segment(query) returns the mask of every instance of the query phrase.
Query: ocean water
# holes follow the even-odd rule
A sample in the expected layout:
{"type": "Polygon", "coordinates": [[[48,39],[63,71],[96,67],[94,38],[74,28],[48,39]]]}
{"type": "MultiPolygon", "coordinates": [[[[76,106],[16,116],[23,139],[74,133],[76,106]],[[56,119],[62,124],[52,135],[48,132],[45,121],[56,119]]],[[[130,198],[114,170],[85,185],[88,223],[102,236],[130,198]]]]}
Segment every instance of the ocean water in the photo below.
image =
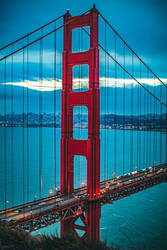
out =
{"type": "MultiPolygon", "coordinates": [[[[101,207],[100,230],[100,239],[106,242],[108,246],[115,245],[113,246],[118,246],[122,249],[138,249],[145,250],[143,249],[156,250],[166,250],[167,242],[167,230],[166,226],[167,220],[167,183],[163,183],[153,187],[117,201],[111,204],[105,205],[101,207]]],[[[60,236],[60,223],[56,223],[48,227],[32,233],[33,235],[42,234],[50,235],[55,234],[60,236]]]]}
{"type": "MultiPolygon", "coordinates": [[[[7,129],[0,127],[0,148],[0,209],[4,209],[6,200],[6,207],[37,199],[42,195],[44,197],[48,196],[50,191],[54,191],[54,181],[58,190],[60,187],[60,147],[61,129],[55,129],[55,166],[56,170],[54,179],[54,128],[24,128],[19,127],[7,129]],[[39,151],[39,144],[41,141],[38,136],[42,133],[42,147],[39,151]],[[40,174],[42,174],[42,187],[41,182],[40,174]]],[[[112,204],[101,207],[100,232],[100,238],[107,241],[108,246],[112,243],[120,246],[124,249],[131,247],[137,246],[142,248],[149,245],[153,249],[166,249],[167,242],[166,238],[167,232],[166,226],[167,220],[167,184],[164,183],[149,189],[117,201],[112,204]]],[[[124,167],[124,173],[144,168],[162,163],[167,161],[166,148],[166,134],[158,132],[121,130],[101,129],[100,133],[101,145],[101,181],[108,178],[112,178],[112,176],[123,174],[123,165],[124,167]]],[[[74,183],[75,187],[81,186],[86,179],[86,159],[83,157],[75,157],[74,164],[74,183]]],[[[58,223],[49,227],[42,229],[35,233],[60,233],[60,224],[58,223]]],[[[82,135],[85,139],[87,135],[87,129],[82,129],[82,135]]],[[[78,137],[80,133],[76,128],[74,132],[74,137],[78,137]]]]}

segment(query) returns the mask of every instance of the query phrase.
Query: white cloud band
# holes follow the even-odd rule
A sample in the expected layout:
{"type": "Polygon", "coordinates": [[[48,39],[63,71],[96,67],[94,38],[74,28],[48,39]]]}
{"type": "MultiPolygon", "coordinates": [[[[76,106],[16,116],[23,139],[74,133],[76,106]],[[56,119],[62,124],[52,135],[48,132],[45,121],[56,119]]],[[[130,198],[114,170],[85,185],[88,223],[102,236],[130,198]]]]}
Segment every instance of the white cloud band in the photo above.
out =
{"type": "MultiPolygon", "coordinates": [[[[16,86],[25,87],[33,90],[42,91],[48,91],[61,90],[62,88],[62,80],[60,79],[55,79],[57,80],[51,79],[43,79],[42,81],[32,80],[34,81],[15,82],[11,82],[3,83],[3,84],[16,86]]],[[[101,77],[99,81],[100,88],[101,87],[117,87],[121,88],[125,86],[127,88],[131,87],[133,85],[134,87],[138,85],[138,84],[135,80],[131,79],[126,79],[120,78],[114,79],[116,78],[109,78],[101,77]]],[[[81,79],[75,78],[73,81],[73,89],[88,88],[89,83],[88,78],[85,78],[81,79]]],[[[160,81],[157,79],[152,79],[143,78],[141,79],[135,79],[138,81],[142,84],[147,85],[152,87],[162,85],[160,81]]],[[[167,83],[167,78],[163,78],[165,79],[161,79],[166,85],[167,83]]]]}

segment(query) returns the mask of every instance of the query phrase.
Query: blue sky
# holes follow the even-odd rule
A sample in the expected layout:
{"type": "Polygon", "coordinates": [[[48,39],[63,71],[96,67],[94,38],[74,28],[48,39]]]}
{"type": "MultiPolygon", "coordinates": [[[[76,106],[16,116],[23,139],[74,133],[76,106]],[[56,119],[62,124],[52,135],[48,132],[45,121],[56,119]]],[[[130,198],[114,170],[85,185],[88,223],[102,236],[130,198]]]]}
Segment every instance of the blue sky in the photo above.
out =
{"type": "MultiPolygon", "coordinates": [[[[132,48],[148,65],[159,77],[163,79],[166,84],[167,81],[167,33],[166,31],[167,17],[166,13],[167,9],[167,1],[157,0],[140,1],[134,0],[105,0],[101,1],[95,0],[86,0],[81,2],[74,0],[69,1],[45,0],[30,0],[26,1],[20,0],[0,0],[0,7],[1,11],[0,20],[0,47],[1,47],[13,41],[45,24],[66,12],[66,9],[70,9],[71,15],[78,15],[90,9],[95,2],[97,8],[132,48]]],[[[14,92],[14,100],[16,103],[16,111],[20,104],[15,100],[21,100],[23,92],[22,86],[26,87],[28,86],[31,91],[32,100],[40,95],[33,90],[39,90],[40,83],[39,80],[39,48],[34,46],[30,54],[29,77],[30,82],[23,82],[23,75],[22,77],[23,66],[22,62],[23,58],[22,52],[14,57],[15,63],[15,74],[14,85],[16,85],[14,92]]],[[[43,76],[42,87],[44,91],[49,91],[54,89],[53,73],[53,57],[54,59],[53,47],[48,49],[51,43],[51,39],[44,45],[43,68],[43,76]]],[[[112,86],[115,84],[114,77],[114,65],[110,64],[112,74],[106,75],[106,80],[104,79],[105,73],[105,57],[102,56],[100,69],[101,71],[100,86],[112,86]]],[[[61,89],[62,61],[62,51],[57,51],[57,89],[61,89]]],[[[7,99],[11,100],[11,67],[9,62],[7,77],[7,99]]],[[[149,88],[148,83],[155,84],[154,80],[150,74],[150,81],[149,83],[145,72],[142,76],[142,82],[149,88]]],[[[118,68],[117,86],[123,86],[123,72],[118,68]]],[[[131,55],[126,55],[127,68],[131,73],[132,65],[132,60],[131,55]]],[[[0,82],[3,83],[4,70],[3,65],[0,69],[0,82]]],[[[134,68],[137,73],[136,78],[139,79],[139,64],[134,64],[134,68]]],[[[123,56],[118,52],[117,60],[123,65],[123,56]]],[[[45,94],[46,101],[53,98],[53,93],[45,94]]],[[[127,87],[130,87],[133,81],[129,81],[129,77],[127,75],[127,87]]],[[[0,98],[4,101],[4,87],[0,94],[0,98]]],[[[104,29],[99,33],[103,40],[104,33],[104,29]]],[[[57,39],[59,44],[63,45],[62,40],[57,39]]],[[[163,92],[163,101],[166,99],[165,92],[163,92]]],[[[78,75],[76,73],[76,82],[79,82],[78,75]]],[[[159,87],[155,92],[159,96],[159,87]]],[[[121,90],[118,93],[121,100],[121,90]]],[[[109,52],[114,53],[110,47],[109,52]]],[[[8,106],[11,106],[10,101],[8,106]]],[[[136,87],[136,94],[138,90],[136,87]]],[[[151,89],[152,93],[155,91],[151,89]]],[[[52,46],[54,44],[52,40],[52,46]]]]}
{"type": "Polygon", "coordinates": [[[96,0],[92,1],[92,0],[79,1],[73,0],[69,1],[65,0],[61,1],[53,0],[30,0],[26,1],[20,0],[0,0],[0,7],[1,11],[0,20],[0,47],[12,41],[55,18],[65,12],[68,7],[72,15],[77,15],[91,8],[93,3],[95,3],[97,7],[101,12],[113,25],[130,45],[144,60],[158,76],[165,78],[167,75],[167,33],[166,29],[167,21],[167,17],[166,13],[167,9],[167,1],[159,0],[125,0],[102,0],[104,1],[96,0]]]}

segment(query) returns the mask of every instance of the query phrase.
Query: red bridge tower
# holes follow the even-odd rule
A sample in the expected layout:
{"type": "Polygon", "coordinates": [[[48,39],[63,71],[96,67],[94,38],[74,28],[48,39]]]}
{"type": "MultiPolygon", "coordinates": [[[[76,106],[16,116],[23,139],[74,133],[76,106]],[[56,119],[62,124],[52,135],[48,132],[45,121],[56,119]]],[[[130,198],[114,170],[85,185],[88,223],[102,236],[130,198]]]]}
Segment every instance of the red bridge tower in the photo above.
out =
{"type": "Polygon", "coordinates": [[[100,191],[100,150],[99,127],[99,107],[100,103],[99,96],[99,60],[98,37],[98,13],[95,7],[88,13],[80,16],[72,17],[68,11],[64,18],[64,40],[63,63],[63,79],[62,102],[62,116],[61,149],[61,192],[65,194],[73,192],[74,186],[74,156],[77,155],[86,156],[87,160],[87,193],[88,197],[92,198],[99,195],[100,191]],[[73,107],[82,105],[88,107],[88,140],[78,140],[73,138],[73,107]],[[89,87],[88,91],[82,92],[74,92],[72,89],[72,71],[74,66],[86,64],[89,66],[89,87]],[[72,30],[78,28],[84,27],[86,26],[90,26],[90,48],[88,51],[76,53],[72,53],[72,30]]]}

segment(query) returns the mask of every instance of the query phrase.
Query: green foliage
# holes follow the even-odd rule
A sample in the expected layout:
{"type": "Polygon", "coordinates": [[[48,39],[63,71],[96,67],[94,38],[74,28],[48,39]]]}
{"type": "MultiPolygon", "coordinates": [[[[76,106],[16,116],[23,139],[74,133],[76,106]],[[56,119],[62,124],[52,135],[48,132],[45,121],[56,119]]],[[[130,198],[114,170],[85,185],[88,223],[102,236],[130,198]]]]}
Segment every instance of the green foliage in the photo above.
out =
{"type": "Polygon", "coordinates": [[[116,250],[120,248],[111,247],[111,248],[107,247],[105,242],[94,242],[86,240],[82,240],[77,238],[75,238],[71,235],[67,235],[61,238],[61,239],[54,235],[50,236],[43,235],[37,236],[33,236],[29,233],[23,230],[17,229],[11,229],[4,225],[0,225],[0,249],[17,250],[50,250],[90,250],[88,249],[95,250],[109,250],[111,249],[116,250]]]}

